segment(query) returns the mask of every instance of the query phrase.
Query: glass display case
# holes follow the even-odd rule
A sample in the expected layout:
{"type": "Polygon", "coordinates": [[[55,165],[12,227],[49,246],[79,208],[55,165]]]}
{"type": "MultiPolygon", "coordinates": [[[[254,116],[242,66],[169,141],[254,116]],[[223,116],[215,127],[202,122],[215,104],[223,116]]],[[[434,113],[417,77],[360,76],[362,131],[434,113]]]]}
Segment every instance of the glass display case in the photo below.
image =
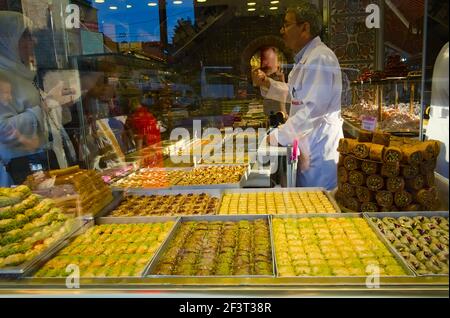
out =
{"type": "Polygon", "coordinates": [[[394,77],[363,81],[355,81],[351,83],[352,99],[352,106],[348,107],[343,107],[343,116],[345,120],[345,128],[347,133],[354,137],[358,137],[358,129],[375,130],[384,131],[396,136],[409,136],[413,138],[421,136],[421,119],[425,113],[422,109],[421,105],[422,101],[420,88],[421,86],[421,76],[420,72],[410,72],[407,77],[394,77]]]}
{"type": "MultiPolygon", "coordinates": [[[[448,178],[436,169],[448,162],[448,138],[428,136],[427,120],[434,115],[448,116],[448,102],[433,102],[431,70],[449,32],[443,23],[449,7],[435,1],[284,0],[280,1],[194,0],[172,1],[111,0],[99,1],[73,0],[0,2],[0,295],[134,295],[157,292],[159,296],[343,296],[427,296],[448,297],[448,178]],[[66,285],[68,276],[80,279],[80,286],[66,285]]],[[[448,125],[438,121],[440,130],[448,132],[448,125]]],[[[445,60],[445,49],[438,60],[445,60]]]]}

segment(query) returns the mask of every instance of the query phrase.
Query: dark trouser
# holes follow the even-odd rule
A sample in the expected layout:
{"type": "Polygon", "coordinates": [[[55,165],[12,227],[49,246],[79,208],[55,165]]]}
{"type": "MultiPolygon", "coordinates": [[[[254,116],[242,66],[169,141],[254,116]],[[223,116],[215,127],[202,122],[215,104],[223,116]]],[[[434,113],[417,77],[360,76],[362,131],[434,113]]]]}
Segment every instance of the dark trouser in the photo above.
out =
{"type": "Polygon", "coordinates": [[[32,165],[41,165],[44,171],[60,168],[59,167],[56,156],[53,150],[50,150],[36,154],[12,159],[7,166],[7,170],[15,184],[19,185],[23,183],[29,175],[33,174],[32,165]]]}

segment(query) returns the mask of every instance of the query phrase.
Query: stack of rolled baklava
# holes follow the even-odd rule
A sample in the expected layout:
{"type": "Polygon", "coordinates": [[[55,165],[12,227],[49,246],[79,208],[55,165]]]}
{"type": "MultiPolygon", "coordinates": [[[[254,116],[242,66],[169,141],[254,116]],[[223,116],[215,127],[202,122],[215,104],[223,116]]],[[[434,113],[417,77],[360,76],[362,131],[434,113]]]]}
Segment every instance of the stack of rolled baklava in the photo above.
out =
{"type": "MultiPolygon", "coordinates": [[[[44,191],[40,190],[38,193],[54,199],[58,207],[63,208],[69,213],[77,215],[88,214],[94,215],[112,201],[112,191],[103,180],[100,174],[92,170],[87,170],[81,169],[77,166],[58,170],[51,170],[45,174],[44,181],[54,177],[54,188],[59,190],[44,191]]],[[[31,190],[37,190],[41,188],[42,180],[37,181],[33,176],[30,176],[25,183],[33,189],[31,190]]]]}
{"type": "Polygon", "coordinates": [[[409,139],[398,139],[391,141],[391,135],[384,133],[362,131],[358,139],[341,139],[339,146],[340,158],[338,166],[338,190],[336,194],[336,199],[340,205],[351,211],[360,212],[423,211],[433,211],[439,208],[438,194],[435,185],[435,169],[440,150],[440,142],[432,140],[421,142],[409,139]]]}

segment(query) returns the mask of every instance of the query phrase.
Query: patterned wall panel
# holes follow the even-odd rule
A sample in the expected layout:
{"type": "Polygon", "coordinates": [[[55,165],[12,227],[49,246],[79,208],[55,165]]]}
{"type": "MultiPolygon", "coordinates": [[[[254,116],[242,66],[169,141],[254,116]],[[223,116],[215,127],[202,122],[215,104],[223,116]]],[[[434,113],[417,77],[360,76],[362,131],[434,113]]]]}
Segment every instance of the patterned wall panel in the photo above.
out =
{"type": "Polygon", "coordinates": [[[364,9],[371,3],[377,4],[379,1],[371,0],[330,0],[329,3],[330,14],[329,19],[329,32],[330,46],[335,52],[340,62],[342,67],[350,67],[362,70],[368,68],[375,69],[377,47],[377,31],[374,29],[368,30],[365,24],[367,14],[364,9]]]}

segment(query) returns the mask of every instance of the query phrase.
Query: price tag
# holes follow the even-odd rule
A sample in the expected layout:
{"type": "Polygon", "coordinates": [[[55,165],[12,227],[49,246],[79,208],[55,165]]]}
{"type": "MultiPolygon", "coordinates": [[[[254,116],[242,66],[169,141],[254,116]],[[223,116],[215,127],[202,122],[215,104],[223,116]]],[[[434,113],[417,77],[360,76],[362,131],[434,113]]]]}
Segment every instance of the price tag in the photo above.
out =
{"type": "Polygon", "coordinates": [[[361,121],[362,119],[362,128],[369,131],[375,131],[377,126],[377,118],[370,116],[362,116],[361,121]]]}

